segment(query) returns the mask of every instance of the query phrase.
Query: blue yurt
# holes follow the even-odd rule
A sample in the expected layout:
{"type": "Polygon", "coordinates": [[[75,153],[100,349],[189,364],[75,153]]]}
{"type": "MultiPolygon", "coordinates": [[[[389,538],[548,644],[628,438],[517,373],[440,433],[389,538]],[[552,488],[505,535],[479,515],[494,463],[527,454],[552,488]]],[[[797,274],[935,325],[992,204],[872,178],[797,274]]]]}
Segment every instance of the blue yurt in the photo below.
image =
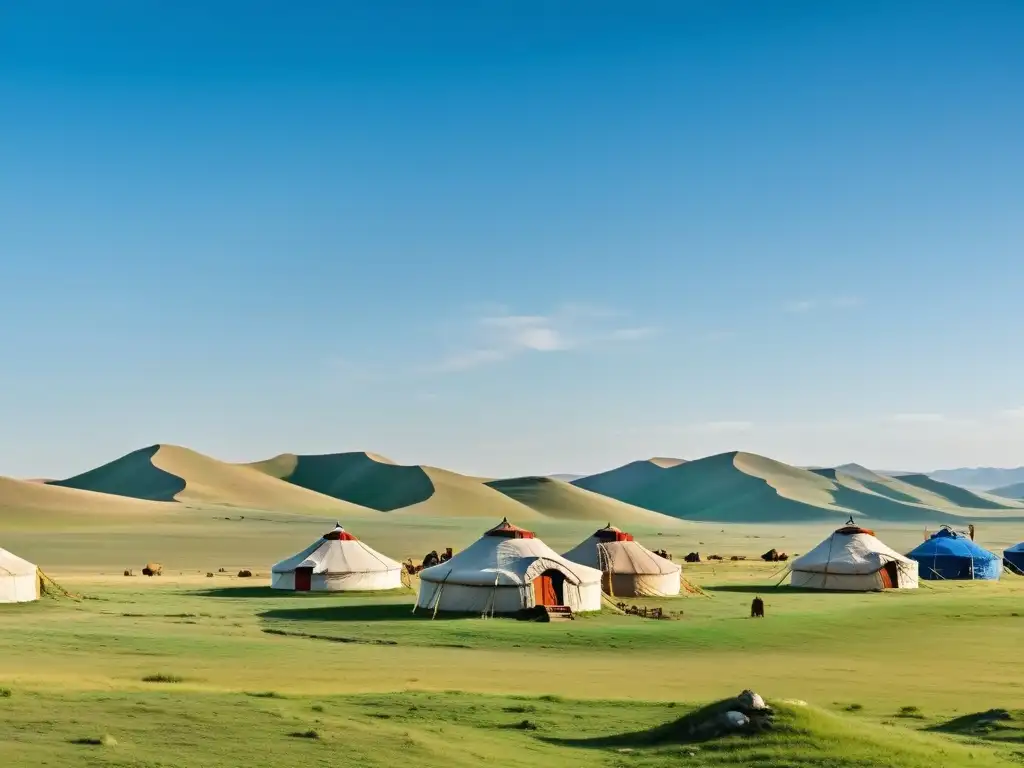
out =
{"type": "Polygon", "coordinates": [[[989,580],[999,580],[1002,568],[1002,563],[999,557],[979,546],[966,535],[955,531],[948,527],[944,527],[908,554],[910,558],[919,562],[919,578],[933,580],[937,579],[954,580],[966,579],[989,580]]]}
{"type": "Polygon", "coordinates": [[[1004,564],[1008,570],[1019,575],[1024,575],[1024,543],[1020,543],[1004,550],[1003,555],[1004,564]]]}

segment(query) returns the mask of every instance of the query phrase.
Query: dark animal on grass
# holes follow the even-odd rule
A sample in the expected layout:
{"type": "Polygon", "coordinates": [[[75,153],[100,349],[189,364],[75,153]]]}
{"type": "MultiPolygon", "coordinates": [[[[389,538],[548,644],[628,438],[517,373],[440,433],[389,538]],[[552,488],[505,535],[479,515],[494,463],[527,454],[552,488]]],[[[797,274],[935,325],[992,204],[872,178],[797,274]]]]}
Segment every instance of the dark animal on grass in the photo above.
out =
{"type": "Polygon", "coordinates": [[[783,562],[788,561],[789,557],[789,555],[783,552],[779,554],[778,559],[779,562],[783,562]]]}
{"type": "Polygon", "coordinates": [[[747,557],[743,556],[737,556],[733,555],[735,556],[731,556],[730,560],[735,562],[740,561],[745,561],[747,557]]]}
{"type": "Polygon", "coordinates": [[[157,563],[147,563],[147,565],[143,568],[142,573],[147,576],[162,575],[162,566],[157,563]]]}
{"type": "Polygon", "coordinates": [[[761,559],[766,562],[777,562],[779,558],[779,554],[777,550],[773,548],[767,552],[761,555],[761,559]]]}
{"type": "Polygon", "coordinates": [[[684,561],[688,563],[695,563],[700,562],[700,556],[698,552],[690,552],[684,557],[684,561]]]}
{"type": "Polygon", "coordinates": [[[751,604],[751,618],[763,618],[765,615],[764,605],[763,600],[759,597],[755,597],[751,604]]]}
{"type": "Polygon", "coordinates": [[[249,570],[240,570],[237,575],[240,578],[245,578],[252,577],[252,572],[249,570]]]}
{"type": "Polygon", "coordinates": [[[707,560],[722,561],[723,557],[719,555],[710,555],[707,560]]]}
{"type": "Polygon", "coordinates": [[[209,578],[213,578],[214,576],[215,575],[211,572],[207,572],[206,576],[209,578]]]}
{"type": "Polygon", "coordinates": [[[129,577],[134,575],[132,571],[133,570],[127,569],[124,572],[124,576],[129,577]]]}

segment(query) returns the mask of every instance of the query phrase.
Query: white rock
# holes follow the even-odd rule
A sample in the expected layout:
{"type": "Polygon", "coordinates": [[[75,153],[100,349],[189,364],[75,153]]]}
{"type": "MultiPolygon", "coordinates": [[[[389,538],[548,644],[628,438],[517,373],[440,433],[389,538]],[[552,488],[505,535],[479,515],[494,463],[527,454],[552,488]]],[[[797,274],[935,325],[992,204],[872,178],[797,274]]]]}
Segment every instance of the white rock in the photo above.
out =
{"type": "Polygon", "coordinates": [[[762,697],[758,694],[750,690],[744,690],[737,698],[740,706],[749,711],[757,711],[767,709],[766,705],[762,697]]]}

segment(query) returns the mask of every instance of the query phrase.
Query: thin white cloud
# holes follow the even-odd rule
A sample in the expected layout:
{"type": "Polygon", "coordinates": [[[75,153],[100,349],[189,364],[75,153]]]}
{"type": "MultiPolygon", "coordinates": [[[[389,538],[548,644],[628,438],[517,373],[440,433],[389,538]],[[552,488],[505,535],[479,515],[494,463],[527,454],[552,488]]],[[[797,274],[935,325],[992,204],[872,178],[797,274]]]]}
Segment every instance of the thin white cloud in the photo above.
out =
{"type": "Polygon", "coordinates": [[[851,296],[839,296],[828,298],[807,298],[788,301],[782,306],[785,312],[793,314],[803,314],[820,309],[849,309],[861,306],[863,302],[859,297],[851,296]]]}
{"type": "Polygon", "coordinates": [[[602,328],[608,318],[620,317],[621,313],[581,304],[564,304],[549,314],[515,314],[506,310],[490,312],[473,320],[460,334],[467,337],[465,348],[450,353],[428,369],[437,372],[461,371],[507,360],[528,353],[549,353],[563,352],[604,342],[623,342],[634,341],[652,335],[656,329],[649,327],[602,328]]]}
{"type": "Polygon", "coordinates": [[[863,302],[859,297],[849,296],[830,299],[831,306],[838,308],[853,308],[861,306],[863,302]]]}
{"type": "Polygon", "coordinates": [[[489,363],[497,362],[505,359],[509,356],[507,351],[495,349],[474,349],[451,354],[431,368],[439,372],[467,370],[489,363]]]}
{"type": "Polygon", "coordinates": [[[940,413],[930,413],[925,412],[921,413],[898,413],[890,416],[889,420],[896,423],[908,424],[919,423],[941,423],[947,420],[945,415],[940,413]]]}
{"type": "Polygon", "coordinates": [[[746,432],[752,430],[754,426],[753,422],[738,420],[727,420],[723,421],[714,421],[693,425],[692,429],[696,431],[720,434],[728,434],[746,432]]]}
{"type": "Polygon", "coordinates": [[[625,328],[614,329],[609,335],[609,340],[620,341],[625,341],[638,340],[650,337],[658,333],[658,329],[653,327],[647,327],[625,328]]]}
{"type": "Polygon", "coordinates": [[[1006,420],[1024,420],[1024,406],[1006,409],[999,413],[999,417],[1006,420]]]}
{"type": "Polygon", "coordinates": [[[817,306],[817,301],[809,299],[790,301],[783,305],[784,311],[791,313],[806,313],[813,309],[817,306]]]}

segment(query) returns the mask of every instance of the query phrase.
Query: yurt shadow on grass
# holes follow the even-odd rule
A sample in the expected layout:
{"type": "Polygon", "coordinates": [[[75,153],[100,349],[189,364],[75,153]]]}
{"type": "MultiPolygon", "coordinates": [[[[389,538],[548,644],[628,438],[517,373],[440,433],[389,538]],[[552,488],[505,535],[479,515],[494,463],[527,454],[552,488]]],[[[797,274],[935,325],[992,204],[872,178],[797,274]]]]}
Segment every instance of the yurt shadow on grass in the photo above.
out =
{"type": "Polygon", "coordinates": [[[403,587],[398,589],[374,590],[353,592],[337,591],[330,592],[320,591],[297,592],[265,586],[227,586],[206,589],[188,593],[199,597],[264,600],[268,599],[282,601],[335,599],[342,600],[357,598],[371,598],[378,596],[394,599],[396,596],[413,595],[413,590],[403,587]]]}
{"type": "Polygon", "coordinates": [[[385,622],[419,620],[424,618],[413,613],[413,604],[408,602],[372,603],[361,602],[357,604],[350,603],[303,608],[275,609],[258,614],[261,619],[273,621],[323,622],[385,622]]]}

